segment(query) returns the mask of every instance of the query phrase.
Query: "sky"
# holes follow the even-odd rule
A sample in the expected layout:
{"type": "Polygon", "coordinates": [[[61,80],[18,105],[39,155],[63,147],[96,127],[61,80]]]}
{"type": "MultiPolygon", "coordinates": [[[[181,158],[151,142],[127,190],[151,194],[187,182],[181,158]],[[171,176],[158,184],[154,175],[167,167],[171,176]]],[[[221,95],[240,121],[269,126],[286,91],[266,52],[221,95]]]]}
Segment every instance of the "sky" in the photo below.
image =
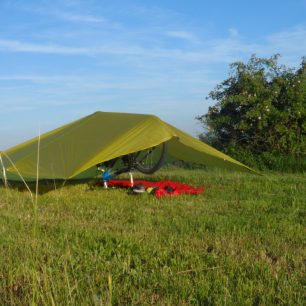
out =
{"type": "Polygon", "coordinates": [[[154,114],[195,137],[204,130],[194,117],[206,113],[209,106],[216,102],[204,99],[216,85],[229,76],[229,64],[235,61],[247,61],[252,54],[268,58],[277,53],[281,54],[281,63],[296,68],[301,62],[301,57],[306,55],[306,0],[258,0],[254,1],[238,0],[187,0],[111,0],[0,0],[0,151],[52,129],[97,111],[143,113],[154,114]]]}

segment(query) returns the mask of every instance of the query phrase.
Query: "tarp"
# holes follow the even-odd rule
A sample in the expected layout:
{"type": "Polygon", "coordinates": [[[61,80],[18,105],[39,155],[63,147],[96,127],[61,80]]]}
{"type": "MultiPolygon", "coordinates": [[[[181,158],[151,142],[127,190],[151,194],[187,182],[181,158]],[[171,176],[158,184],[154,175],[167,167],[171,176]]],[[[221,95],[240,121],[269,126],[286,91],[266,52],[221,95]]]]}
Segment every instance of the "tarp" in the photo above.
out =
{"type": "Polygon", "coordinates": [[[209,166],[218,166],[224,168],[252,171],[250,168],[219,151],[152,115],[103,112],[97,112],[75,121],[11,148],[0,153],[8,176],[16,176],[20,174],[27,179],[35,178],[37,174],[38,148],[39,146],[39,179],[70,179],[84,173],[90,176],[90,172],[85,171],[101,162],[149,148],[168,141],[168,153],[170,157],[175,159],[202,164],[209,166]]]}

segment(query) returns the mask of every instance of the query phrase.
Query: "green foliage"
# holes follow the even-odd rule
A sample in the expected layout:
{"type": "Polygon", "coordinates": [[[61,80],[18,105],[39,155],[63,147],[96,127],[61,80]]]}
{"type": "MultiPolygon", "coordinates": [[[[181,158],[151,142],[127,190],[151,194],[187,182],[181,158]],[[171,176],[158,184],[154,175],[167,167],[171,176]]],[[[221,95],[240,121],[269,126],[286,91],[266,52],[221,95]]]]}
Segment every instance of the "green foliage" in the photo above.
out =
{"type": "Polygon", "coordinates": [[[229,77],[210,92],[208,98],[217,101],[215,105],[209,108],[208,113],[197,118],[208,131],[201,137],[221,150],[226,150],[229,146],[241,148],[253,154],[268,152],[287,155],[296,154],[305,154],[306,150],[306,58],[302,59],[299,69],[291,69],[278,64],[278,54],[268,59],[257,58],[254,54],[247,63],[237,62],[231,64],[231,72],[229,77]]]}
{"type": "Polygon", "coordinates": [[[301,155],[289,155],[277,153],[269,152],[265,152],[254,154],[249,150],[239,146],[230,146],[226,148],[225,152],[229,155],[245,164],[246,164],[253,168],[256,168],[263,171],[267,170],[271,170],[283,172],[289,172],[293,173],[302,172],[306,172],[306,160],[305,156],[301,155]]]}
{"type": "Polygon", "coordinates": [[[99,188],[87,191],[86,184],[59,186],[45,186],[38,198],[38,208],[35,213],[28,192],[12,188],[7,191],[0,185],[0,305],[276,305],[304,305],[305,263],[305,176],[272,174],[266,177],[241,173],[195,170],[160,171],[150,179],[170,179],[205,187],[207,192],[198,196],[182,196],[157,200],[151,195],[131,195],[125,190],[99,188]]]}

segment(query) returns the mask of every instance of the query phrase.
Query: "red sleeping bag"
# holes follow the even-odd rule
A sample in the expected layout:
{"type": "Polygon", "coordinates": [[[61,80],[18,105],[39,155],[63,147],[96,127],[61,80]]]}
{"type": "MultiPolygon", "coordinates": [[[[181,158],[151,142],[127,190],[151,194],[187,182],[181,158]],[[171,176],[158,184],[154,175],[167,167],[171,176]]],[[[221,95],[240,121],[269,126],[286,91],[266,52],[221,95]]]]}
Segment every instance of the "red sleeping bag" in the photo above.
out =
{"type": "MultiPolygon", "coordinates": [[[[199,194],[204,192],[206,190],[203,188],[196,188],[190,185],[171,181],[165,180],[154,182],[143,180],[134,180],[134,186],[138,185],[142,185],[146,188],[144,189],[153,188],[152,192],[155,196],[159,198],[165,196],[173,196],[183,194],[199,194]]],[[[130,188],[131,184],[130,180],[111,180],[107,182],[109,187],[130,188]]],[[[101,181],[96,184],[100,185],[104,185],[102,181],[101,181]]]]}

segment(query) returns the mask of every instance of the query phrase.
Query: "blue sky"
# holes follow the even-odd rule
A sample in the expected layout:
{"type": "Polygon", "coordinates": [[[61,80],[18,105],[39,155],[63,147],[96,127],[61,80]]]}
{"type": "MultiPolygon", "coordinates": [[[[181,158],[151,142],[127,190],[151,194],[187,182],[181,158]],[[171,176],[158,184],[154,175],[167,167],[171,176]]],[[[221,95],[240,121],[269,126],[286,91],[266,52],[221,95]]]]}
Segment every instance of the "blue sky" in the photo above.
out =
{"type": "Polygon", "coordinates": [[[0,0],[0,149],[4,149],[49,130],[99,110],[156,114],[168,122],[196,136],[203,129],[195,120],[195,116],[205,113],[212,101],[204,100],[208,93],[217,84],[229,75],[229,63],[239,60],[247,60],[253,53],[267,57],[280,52],[282,63],[297,67],[306,53],[306,0],[252,1],[224,0],[206,1],[160,0],[152,1],[123,0],[119,1],[87,0],[0,0]]]}

